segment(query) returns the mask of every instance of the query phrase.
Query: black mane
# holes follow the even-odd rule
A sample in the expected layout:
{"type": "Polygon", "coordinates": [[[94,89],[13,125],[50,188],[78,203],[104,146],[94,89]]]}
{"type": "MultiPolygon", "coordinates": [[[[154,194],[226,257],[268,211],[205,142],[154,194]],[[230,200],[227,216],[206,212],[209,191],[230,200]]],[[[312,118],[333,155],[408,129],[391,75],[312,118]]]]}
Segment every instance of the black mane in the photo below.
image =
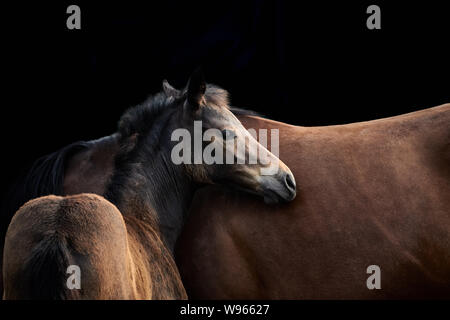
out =
{"type": "MultiPolygon", "coordinates": [[[[143,134],[151,128],[158,115],[164,110],[178,105],[185,97],[185,91],[178,97],[167,95],[163,92],[161,92],[151,96],[143,103],[128,109],[121,117],[118,127],[121,137],[128,137],[134,134],[143,134]]],[[[235,115],[250,115],[259,116],[259,114],[253,111],[233,107],[229,107],[229,96],[227,91],[217,86],[210,84],[206,84],[205,98],[207,103],[210,104],[230,109],[235,115]]]]}
{"type": "Polygon", "coordinates": [[[158,93],[158,94],[151,96],[143,103],[128,109],[122,116],[119,121],[118,128],[121,137],[128,137],[136,133],[141,134],[145,133],[153,125],[154,121],[161,112],[167,108],[169,108],[175,104],[175,100],[173,98],[169,97],[162,93],[158,93]]]}
{"type": "Polygon", "coordinates": [[[240,108],[232,106],[229,107],[229,108],[232,113],[236,116],[254,116],[261,117],[265,118],[265,116],[258,112],[252,110],[240,108]]]}

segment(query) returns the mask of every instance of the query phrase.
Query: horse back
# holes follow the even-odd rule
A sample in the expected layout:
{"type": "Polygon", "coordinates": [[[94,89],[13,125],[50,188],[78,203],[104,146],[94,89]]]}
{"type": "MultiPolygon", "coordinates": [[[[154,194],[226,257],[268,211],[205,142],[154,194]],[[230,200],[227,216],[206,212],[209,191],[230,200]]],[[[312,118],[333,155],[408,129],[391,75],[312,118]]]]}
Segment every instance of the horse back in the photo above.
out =
{"type": "Polygon", "coordinates": [[[241,194],[215,186],[202,189],[195,197],[190,216],[179,242],[177,259],[186,289],[191,296],[197,298],[297,298],[316,299],[357,298],[362,299],[431,297],[450,297],[450,128],[450,104],[396,117],[352,124],[326,127],[297,127],[255,117],[244,117],[240,119],[247,128],[278,129],[280,137],[280,159],[287,164],[294,174],[298,187],[296,200],[283,205],[267,206],[255,197],[241,194]],[[382,269],[382,290],[368,290],[366,269],[371,265],[377,265],[382,269]]]}

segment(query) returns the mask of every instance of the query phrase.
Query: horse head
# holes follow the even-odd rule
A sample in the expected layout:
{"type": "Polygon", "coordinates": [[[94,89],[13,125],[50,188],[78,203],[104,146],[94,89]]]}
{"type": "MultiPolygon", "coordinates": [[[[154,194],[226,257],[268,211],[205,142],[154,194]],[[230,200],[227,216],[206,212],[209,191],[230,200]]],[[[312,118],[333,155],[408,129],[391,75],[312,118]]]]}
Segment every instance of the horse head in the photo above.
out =
{"type": "MultiPolygon", "coordinates": [[[[172,102],[170,108],[175,109],[172,122],[168,127],[171,134],[171,160],[178,165],[183,165],[192,180],[198,183],[227,185],[246,192],[262,196],[267,203],[273,203],[294,200],[296,193],[296,185],[294,177],[290,170],[281,160],[255,139],[253,135],[243,126],[230,109],[227,91],[213,85],[206,84],[201,70],[196,70],[191,76],[186,87],[182,90],[177,90],[166,81],[162,82],[165,98],[172,102]]],[[[272,145],[278,142],[272,140],[272,145]]]]}

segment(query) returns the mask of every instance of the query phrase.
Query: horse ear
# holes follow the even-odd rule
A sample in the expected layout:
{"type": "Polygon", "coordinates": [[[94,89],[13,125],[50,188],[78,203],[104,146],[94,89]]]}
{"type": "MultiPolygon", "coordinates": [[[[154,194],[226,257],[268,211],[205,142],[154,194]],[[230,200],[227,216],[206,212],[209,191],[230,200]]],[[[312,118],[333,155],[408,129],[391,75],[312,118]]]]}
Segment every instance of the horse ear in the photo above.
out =
{"type": "Polygon", "coordinates": [[[203,99],[206,89],[206,85],[204,76],[203,72],[201,68],[197,68],[193,73],[190,78],[188,82],[187,89],[187,100],[190,105],[195,109],[199,108],[203,99]]]}
{"type": "Polygon", "coordinates": [[[163,90],[166,95],[166,96],[170,97],[174,97],[176,98],[180,96],[180,91],[176,89],[169,84],[167,80],[163,80],[162,86],[163,90]]]}

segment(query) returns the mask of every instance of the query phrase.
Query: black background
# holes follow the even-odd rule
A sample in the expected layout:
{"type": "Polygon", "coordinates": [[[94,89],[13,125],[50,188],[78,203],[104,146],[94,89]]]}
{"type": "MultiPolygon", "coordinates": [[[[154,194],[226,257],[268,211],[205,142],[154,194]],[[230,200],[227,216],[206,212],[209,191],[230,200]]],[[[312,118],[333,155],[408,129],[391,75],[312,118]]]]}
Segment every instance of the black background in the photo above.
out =
{"type": "Polygon", "coordinates": [[[221,86],[230,92],[233,105],[258,111],[270,118],[298,125],[328,125],[367,120],[409,112],[450,102],[450,54],[448,46],[450,31],[450,12],[442,2],[428,1],[313,1],[309,2],[243,1],[148,1],[144,3],[125,1],[113,2],[73,1],[20,3],[12,5],[1,4],[2,35],[2,79],[2,115],[1,136],[3,140],[2,193],[19,171],[38,157],[75,141],[93,139],[113,133],[119,118],[125,109],[142,101],[150,94],[159,91],[164,77],[177,88],[184,86],[190,73],[199,65],[204,65],[207,81],[221,86]],[[381,7],[382,30],[366,29],[366,9],[372,3],[381,7]],[[66,25],[66,9],[72,3],[81,7],[81,30],[67,30],[66,25]]]}
{"type": "Polygon", "coordinates": [[[331,319],[339,318],[352,319],[382,319],[393,317],[402,319],[429,318],[440,318],[448,309],[448,301],[333,301],[293,300],[287,301],[273,300],[269,301],[265,300],[239,301],[234,300],[222,301],[154,301],[0,301],[3,313],[9,311],[13,315],[28,317],[31,309],[34,317],[39,316],[46,319],[60,319],[69,315],[74,319],[84,319],[88,316],[98,315],[104,318],[113,316],[120,319],[127,319],[141,314],[149,318],[166,319],[262,319],[290,319],[296,320],[310,314],[320,319],[327,317],[331,319]],[[228,315],[216,312],[209,318],[205,315],[180,315],[181,307],[186,307],[188,303],[192,306],[213,307],[224,310],[223,304],[253,305],[257,304],[270,306],[266,315],[228,315]]]}

